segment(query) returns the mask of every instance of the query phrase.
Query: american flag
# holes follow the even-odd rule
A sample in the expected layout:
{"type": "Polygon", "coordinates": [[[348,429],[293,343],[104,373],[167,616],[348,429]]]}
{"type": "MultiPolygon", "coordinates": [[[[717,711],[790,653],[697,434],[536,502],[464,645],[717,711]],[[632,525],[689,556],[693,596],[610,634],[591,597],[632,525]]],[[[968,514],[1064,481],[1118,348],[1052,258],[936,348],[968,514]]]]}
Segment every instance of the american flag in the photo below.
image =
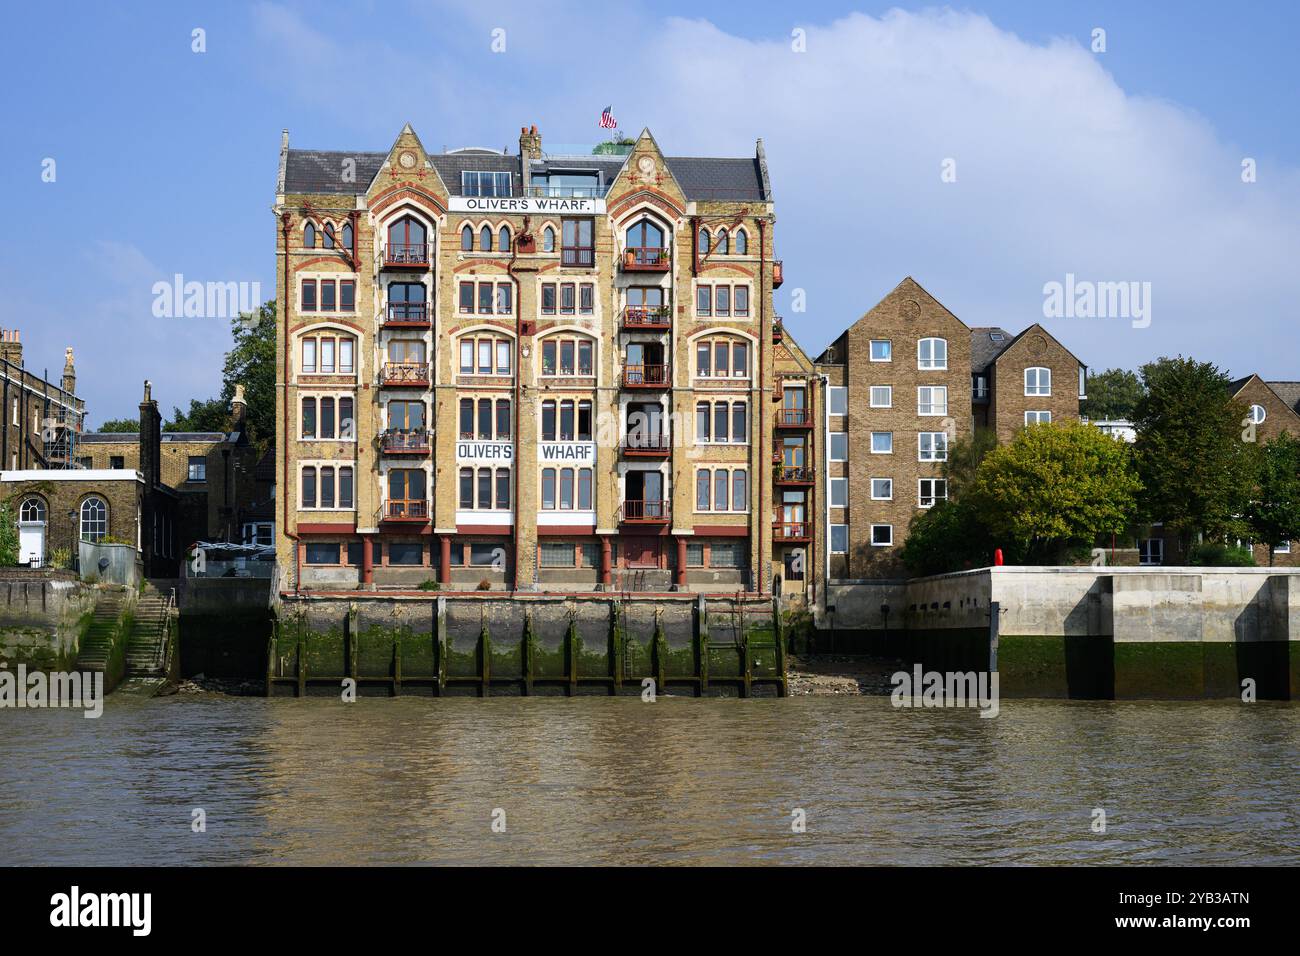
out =
{"type": "Polygon", "coordinates": [[[603,129],[613,129],[617,128],[617,122],[612,112],[612,104],[603,110],[599,123],[599,127],[603,129]]]}

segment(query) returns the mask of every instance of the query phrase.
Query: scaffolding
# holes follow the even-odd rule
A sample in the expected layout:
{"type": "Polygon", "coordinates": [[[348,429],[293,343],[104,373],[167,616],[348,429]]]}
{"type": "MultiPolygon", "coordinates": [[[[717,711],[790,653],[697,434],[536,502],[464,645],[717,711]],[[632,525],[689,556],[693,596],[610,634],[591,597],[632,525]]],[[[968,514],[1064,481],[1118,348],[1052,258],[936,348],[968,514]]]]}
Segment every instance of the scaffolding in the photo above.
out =
{"type": "Polygon", "coordinates": [[[58,470],[81,469],[83,466],[78,457],[79,453],[81,427],[81,414],[75,410],[58,405],[51,406],[47,405],[46,415],[41,422],[41,438],[43,446],[43,456],[47,468],[58,470]]]}

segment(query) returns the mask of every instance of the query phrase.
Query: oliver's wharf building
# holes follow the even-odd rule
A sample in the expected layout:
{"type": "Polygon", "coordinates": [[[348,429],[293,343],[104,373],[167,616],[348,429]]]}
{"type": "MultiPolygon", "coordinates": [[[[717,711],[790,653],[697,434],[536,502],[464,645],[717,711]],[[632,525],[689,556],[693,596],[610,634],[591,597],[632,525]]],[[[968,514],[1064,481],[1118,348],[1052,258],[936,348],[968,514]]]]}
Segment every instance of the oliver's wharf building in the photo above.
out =
{"type": "Polygon", "coordinates": [[[276,199],[278,342],[278,556],[284,588],[324,590],[414,586],[432,581],[453,589],[767,592],[805,588],[800,552],[812,542],[814,367],[781,332],[771,292],[782,283],[782,262],[774,258],[774,206],[761,140],[749,158],[665,157],[650,132],[583,152],[546,152],[536,127],[521,129],[518,155],[471,147],[430,154],[408,125],[387,152],[292,150],[283,134],[276,199]],[[774,510],[774,484],[804,501],[774,510]]]}

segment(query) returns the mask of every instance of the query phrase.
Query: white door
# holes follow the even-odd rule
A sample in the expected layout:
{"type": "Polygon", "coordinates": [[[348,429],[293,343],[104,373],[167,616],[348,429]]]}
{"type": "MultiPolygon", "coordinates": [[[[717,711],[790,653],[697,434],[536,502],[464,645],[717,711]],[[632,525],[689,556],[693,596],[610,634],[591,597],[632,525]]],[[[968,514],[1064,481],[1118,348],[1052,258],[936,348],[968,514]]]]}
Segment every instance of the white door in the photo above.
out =
{"type": "Polygon", "coordinates": [[[44,522],[19,522],[19,563],[23,565],[34,564],[38,566],[42,565],[45,546],[45,532],[46,526],[44,522]]]}

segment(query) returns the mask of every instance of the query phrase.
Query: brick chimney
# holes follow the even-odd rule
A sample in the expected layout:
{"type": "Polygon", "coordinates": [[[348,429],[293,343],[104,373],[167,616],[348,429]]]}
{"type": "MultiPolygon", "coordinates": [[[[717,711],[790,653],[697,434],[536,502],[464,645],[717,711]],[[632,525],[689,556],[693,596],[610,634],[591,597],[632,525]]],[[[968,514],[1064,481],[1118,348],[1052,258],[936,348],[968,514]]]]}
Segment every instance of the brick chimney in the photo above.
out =
{"type": "Polygon", "coordinates": [[[20,339],[20,333],[18,329],[6,330],[0,329],[0,358],[18,366],[22,366],[22,345],[20,339]]]}
{"type": "Polygon", "coordinates": [[[521,127],[519,143],[520,152],[521,180],[524,195],[528,195],[531,178],[531,160],[542,158],[541,145],[541,137],[535,124],[529,128],[521,127]]]}
{"type": "Polygon", "coordinates": [[[161,483],[160,447],[161,441],[161,418],[156,401],[152,398],[150,381],[146,380],[144,384],[144,395],[139,407],[140,413],[139,448],[140,471],[146,483],[146,493],[161,483]]]}
{"type": "Polygon", "coordinates": [[[64,391],[70,395],[75,395],[76,381],[76,375],[75,371],[73,350],[70,346],[65,349],[65,365],[63,370],[61,386],[64,391]]]}

